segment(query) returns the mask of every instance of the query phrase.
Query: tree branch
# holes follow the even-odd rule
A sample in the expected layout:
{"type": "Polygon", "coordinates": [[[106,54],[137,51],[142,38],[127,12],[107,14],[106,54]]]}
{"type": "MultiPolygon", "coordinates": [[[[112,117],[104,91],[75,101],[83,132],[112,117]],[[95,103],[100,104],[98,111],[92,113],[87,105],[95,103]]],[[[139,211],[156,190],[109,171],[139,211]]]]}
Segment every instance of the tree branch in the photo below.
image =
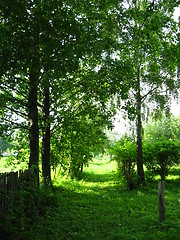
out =
{"type": "Polygon", "coordinates": [[[6,118],[2,118],[4,119],[1,119],[0,125],[1,124],[5,125],[6,123],[6,122],[11,124],[11,127],[10,125],[11,129],[17,129],[21,128],[27,130],[29,130],[29,127],[21,124],[13,121],[6,118]]]}
{"type": "MultiPolygon", "coordinates": [[[[73,117],[77,116],[77,114],[79,113],[75,114],[82,106],[86,100],[87,100],[92,96],[87,96],[87,98],[85,100],[85,101],[84,101],[74,110],[72,114],[70,114],[66,120],[66,123],[68,121],[73,117]]],[[[58,123],[56,126],[55,125],[51,131],[51,137],[58,129],[59,131],[60,125],[61,123],[62,125],[62,122],[58,123]],[[55,129],[54,131],[52,130],[55,129]]],[[[81,112],[83,112],[82,110],[81,112]]]]}
{"type": "Polygon", "coordinates": [[[146,100],[147,96],[155,90],[159,88],[159,86],[154,87],[153,89],[151,89],[143,96],[141,98],[142,103],[146,100]]]}
{"type": "Polygon", "coordinates": [[[24,119],[27,120],[28,115],[24,113],[21,111],[21,112],[8,106],[5,106],[5,108],[15,113],[24,119]]]}
{"type": "MultiPolygon", "coordinates": [[[[28,106],[27,103],[22,100],[18,99],[15,97],[2,87],[0,85],[0,87],[5,94],[4,95],[4,101],[9,101],[13,103],[14,102],[20,103],[22,106],[27,107],[28,106]]],[[[3,94],[2,95],[3,97],[3,94]]]]}

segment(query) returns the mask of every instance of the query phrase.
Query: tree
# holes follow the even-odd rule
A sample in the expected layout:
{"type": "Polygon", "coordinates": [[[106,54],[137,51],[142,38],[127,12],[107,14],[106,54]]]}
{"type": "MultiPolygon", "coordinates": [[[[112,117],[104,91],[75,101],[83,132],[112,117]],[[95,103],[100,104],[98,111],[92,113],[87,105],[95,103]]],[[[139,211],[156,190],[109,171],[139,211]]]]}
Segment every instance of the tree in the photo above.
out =
{"type": "Polygon", "coordinates": [[[154,121],[150,121],[145,127],[144,132],[143,153],[145,164],[147,168],[150,173],[157,174],[161,176],[161,180],[165,180],[165,178],[168,174],[169,169],[173,166],[179,162],[179,127],[180,121],[179,123],[179,118],[171,116],[169,117],[164,117],[161,119],[154,121]]]}
{"type": "Polygon", "coordinates": [[[155,122],[152,122],[147,125],[145,129],[145,136],[143,144],[143,155],[146,167],[149,173],[160,176],[160,180],[158,184],[159,209],[159,220],[160,222],[165,219],[165,196],[164,192],[165,186],[165,179],[168,174],[171,167],[179,163],[179,152],[180,148],[179,143],[179,120],[172,117],[164,118],[155,122]]]}
{"type": "Polygon", "coordinates": [[[180,121],[179,117],[171,116],[173,115],[167,116],[166,117],[164,113],[161,118],[157,119],[154,119],[153,117],[145,124],[144,129],[144,140],[150,141],[151,140],[155,141],[164,140],[168,140],[179,141],[180,129],[180,121]]]}
{"type": "Polygon", "coordinates": [[[133,189],[135,183],[134,181],[135,173],[136,153],[136,144],[134,140],[126,135],[123,135],[120,139],[120,140],[115,143],[114,146],[111,147],[110,152],[113,156],[113,160],[116,160],[118,164],[120,173],[125,179],[127,183],[127,187],[129,190],[133,189]]]}
{"type": "Polygon", "coordinates": [[[88,100],[85,98],[86,102],[82,100],[83,105],[77,101],[75,95],[74,98],[69,99],[68,106],[69,104],[69,109],[65,110],[67,111],[66,116],[64,113],[64,118],[61,122],[60,131],[56,127],[54,133],[52,137],[52,153],[53,155],[52,160],[54,161],[53,166],[61,165],[64,173],[66,173],[72,177],[79,177],[79,173],[83,170],[83,165],[86,165],[91,159],[94,152],[101,151],[105,148],[106,136],[104,130],[106,126],[111,126],[111,114],[90,98],[88,100]]]}
{"type": "Polygon", "coordinates": [[[156,174],[160,175],[161,179],[161,181],[165,179],[168,174],[170,168],[179,162],[179,147],[178,143],[172,140],[158,140],[160,141],[152,142],[146,142],[145,146],[144,147],[144,156],[147,169],[154,172],[154,174],[156,174]]]}
{"type": "MultiPolygon", "coordinates": [[[[119,93],[120,97],[123,96],[125,100],[124,103],[120,107],[125,109],[128,113],[129,118],[132,120],[136,119],[137,160],[138,180],[139,183],[144,183],[144,176],[142,152],[142,107],[149,104],[150,102],[154,102],[162,108],[165,108],[165,105],[169,99],[170,93],[176,89],[175,78],[175,64],[172,64],[171,58],[172,54],[170,49],[174,46],[174,40],[177,34],[176,29],[176,25],[172,18],[173,10],[177,3],[171,5],[165,1],[129,1],[129,4],[120,3],[115,9],[122,13],[119,18],[115,27],[118,32],[118,40],[114,48],[114,53],[111,57],[111,62],[113,62],[113,56],[114,58],[114,63],[113,63],[116,75],[114,74],[111,76],[113,77],[119,74],[119,79],[124,79],[124,84],[128,90],[128,94],[124,94],[119,93]]],[[[119,87],[121,84],[120,80],[119,87]]]]}
{"type": "MultiPolygon", "coordinates": [[[[19,103],[21,103],[20,108],[24,108],[23,113],[27,108],[29,123],[30,156],[29,159],[29,168],[32,168],[33,164],[38,169],[39,155],[39,135],[37,97],[38,85],[38,81],[40,73],[40,61],[38,49],[39,49],[39,24],[37,19],[39,18],[38,10],[32,2],[27,1],[23,3],[18,1],[7,1],[1,4],[1,23],[6,30],[3,41],[2,62],[2,73],[1,78],[3,81],[1,87],[4,97],[4,101],[8,99],[10,103],[17,103],[16,106],[13,104],[10,110],[18,113],[19,109],[16,111],[19,103]],[[26,95],[26,99],[24,103],[20,94],[25,92],[22,96],[26,95]],[[8,45],[9,49],[6,56],[5,48],[6,50],[8,45]],[[24,87],[28,88],[28,92],[24,91],[24,87]]],[[[38,179],[38,172],[37,174],[36,173],[38,179]]]]}
{"type": "MultiPolygon", "coordinates": [[[[85,6],[83,1],[74,2],[70,1],[57,1],[53,3],[50,1],[43,2],[38,0],[21,2],[15,0],[13,1],[7,1],[1,5],[1,31],[3,34],[2,45],[1,78],[3,81],[1,84],[4,121],[5,120],[10,122],[10,127],[14,126],[14,121],[9,121],[9,117],[14,113],[24,117],[25,119],[24,124],[20,124],[16,121],[16,127],[22,125],[29,130],[30,149],[29,168],[33,165],[38,166],[39,160],[39,128],[42,127],[43,133],[42,142],[42,147],[43,177],[46,183],[46,178],[50,180],[50,126],[52,121],[54,121],[53,127],[55,127],[58,113],[60,112],[54,109],[61,109],[60,115],[62,116],[65,111],[58,104],[58,97],[65,94],[66,99],[71,90],[76,95],[78,90],[73,88],[78,86],[80,81],[83,86],[84,79],[79,80],[74,83],[72,77],[80,68],[82,62],[88,58],[88,62],[94,65],[92,60],[96,56],[101,56],[101,50],[99,40],[102,35],[103,31],[100,27],[98,18],[99,14],[98,10],[98,5],[90,1],[85,6]],[[27,128],[27,114],[28,112],[29,126],[27,128]],[[42,119],[39,109],[42,108],[42,119]],[[57,94],[59,90],[61,94],[57,94]],[[4,104],[5,100],[8,103],[4,104]],[[11,115],[8,116],[9,111],[11,115]]],[[[64,101],[68,104],[68,99],[64,101]]],[[[66,108],[66,104],[62,105],[66,108]]],[[[101,39],[101,46],[103,42],[101,39]]],[[[88,98],[90,97],[88,91],[88,98]]]]}

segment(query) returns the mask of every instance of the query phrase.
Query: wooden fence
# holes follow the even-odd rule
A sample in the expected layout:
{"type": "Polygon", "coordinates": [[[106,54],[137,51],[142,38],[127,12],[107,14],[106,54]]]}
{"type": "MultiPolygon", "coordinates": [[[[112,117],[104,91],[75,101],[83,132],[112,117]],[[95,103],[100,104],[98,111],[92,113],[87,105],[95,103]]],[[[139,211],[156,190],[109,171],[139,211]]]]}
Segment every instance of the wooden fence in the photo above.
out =
{"type": "Polygon", "coordinates": [[[30,177],[32,173],[32,171],[31,170],[27,170],[23,171],[21,170],[17,172],[15,172],[5,173],[0,175],[0,213],[5,212],[6,212],[9,204],[13,204],[15,200],[16,196],[22,187],[23,187],[30,177]]]}

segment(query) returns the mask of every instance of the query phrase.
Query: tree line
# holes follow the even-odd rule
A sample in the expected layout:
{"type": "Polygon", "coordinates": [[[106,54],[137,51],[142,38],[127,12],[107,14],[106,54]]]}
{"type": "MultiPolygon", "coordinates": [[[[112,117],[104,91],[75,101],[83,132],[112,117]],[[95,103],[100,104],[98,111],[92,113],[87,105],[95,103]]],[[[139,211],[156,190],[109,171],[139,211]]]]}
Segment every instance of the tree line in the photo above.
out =
{"type": "Polygon", "coordinates": [[[39,168],[39,159],[41,155],[42,173],[45,185],[51,181],[51,166],[55,167],[58,162],[74,177],[91,158],[91,153],[103,148],[106,137],[104,131],[105,127],[112,128],[112,119],[118,109],[124,109],[131,121],[136,121],[136,136],[138,183],[144,183],[144,177],[142,147],[142,108],[148,108],[150,102],[158,108],[169,110],[167,103],[171,95],[177,93],[179,85],[179,34],[178,30],[179,24],[172,18],[175,7],[179,6],[179,1],[170,3],[165,0],[152,1],[146,0],[116,1],[105,1],[91,0],[85,3],[81,0],[75,1],[68,0],[44,1],[39,0],[29,1],[9,0],[0,4],[0,42],[1,46],[0,53],[1,58],[0,65],[0,110],[1,114],[0,125],[1,134],[14,139],[18,148],[26,148],[29,156],[28,164],[30,168],[39,168]]]}

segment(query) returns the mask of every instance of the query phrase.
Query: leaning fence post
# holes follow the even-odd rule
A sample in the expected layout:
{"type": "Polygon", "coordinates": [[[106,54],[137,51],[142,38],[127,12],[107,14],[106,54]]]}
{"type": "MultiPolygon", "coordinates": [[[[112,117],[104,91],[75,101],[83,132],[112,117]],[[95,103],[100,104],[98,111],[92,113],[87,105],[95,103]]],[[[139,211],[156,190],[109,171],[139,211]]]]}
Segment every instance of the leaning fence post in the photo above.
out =
{"type": "Polygon", "coordinates": [[[164,194],[165,186],[165,180],[162,180],[158,182],[158,192],[159,208],[159,220],[160,222],[164,220],[165,220],[165,192],[164,194]]]}

